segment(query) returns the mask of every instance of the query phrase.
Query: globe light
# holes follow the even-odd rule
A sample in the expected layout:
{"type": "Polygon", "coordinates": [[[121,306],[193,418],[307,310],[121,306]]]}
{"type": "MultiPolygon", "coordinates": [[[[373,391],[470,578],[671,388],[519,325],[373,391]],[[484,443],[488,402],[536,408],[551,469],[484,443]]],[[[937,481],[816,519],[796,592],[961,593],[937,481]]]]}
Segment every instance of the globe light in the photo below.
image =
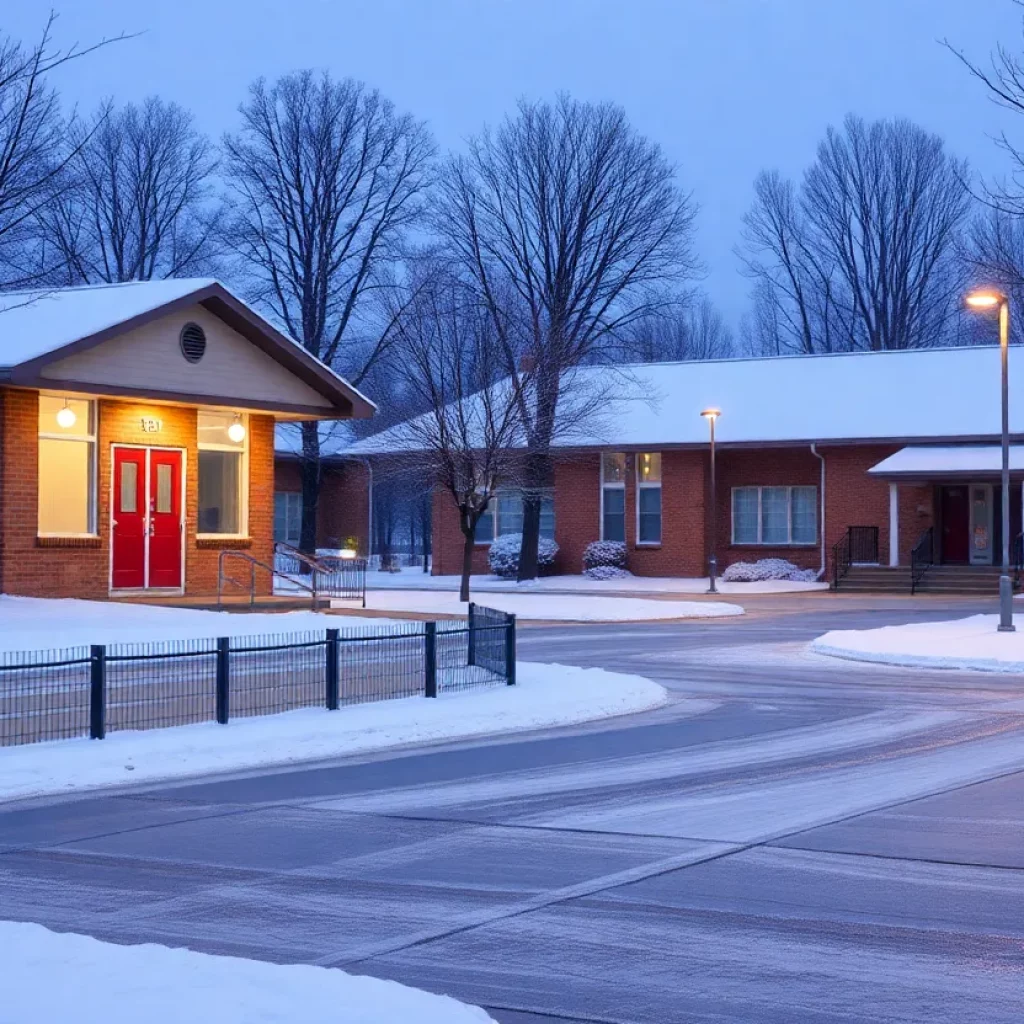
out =
{"type": "Polygon", "coordinates": [[[65,400],[65,405],[56,413],[56,422],[61,428],[68,429],[75,425],[77,417],[74,411],[65,400]]]}
{"type": "Polygon", "coordinates": [[[240,443],[245,439],[246,433],[245,427],[240,418],[236,416],[234,422],[228,427],[227,434],[229,439],[234,443],[240,443]]]}

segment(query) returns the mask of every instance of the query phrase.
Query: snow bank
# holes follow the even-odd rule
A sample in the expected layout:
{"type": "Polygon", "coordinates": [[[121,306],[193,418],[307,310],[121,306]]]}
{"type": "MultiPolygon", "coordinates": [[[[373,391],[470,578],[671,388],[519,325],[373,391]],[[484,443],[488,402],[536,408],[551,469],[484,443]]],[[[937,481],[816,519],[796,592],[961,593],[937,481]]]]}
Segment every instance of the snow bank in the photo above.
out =
{"type": "Polygon", "coordinates": [[[337,628],[360,628],[371,629],[396,625],[396,620],[366,617],[361,619],[308,611],[278,612],[221,612],[187,608],[72,599],[42,599],[0,595],[0,650],[39,650],[100,644],[131,643],[301,632],[337,628]]]}
{"type": "MultiPolygon", "coordinates": [[[[654,600],[632,597],[519,592],[511,594],[488,590],[485,597],[472,597],[492,608],[514,614],[524,620],[549,621],[590,621],[599,622],[721,617],[743,614],[743,607],[725,602],[654,600]]],[[[416,590],[369,591],[367,595],[367,609],[442,615],[465,615],[466,607],[452,591],[417,591],[416,590]]]]}
{"type": "Polygon", "coordinates": [[[722,574],[722,582],[747,583],[754,583],[778,580],[796,582],[817,582],[819,573],[812,569],[802,569],[787,560],[778,558],[766,558],[754,562],[738,561],[729,565],[722,574]]]}
{"type": "Polygon", "coordinates": [[[517,684],[444,694],[435,699],[412,697],[351,706],[332,712],[314,707],[271,716],[233,719],[226,725],[207,723],[146,731],[109,733],[104,741],[76,739],[0,748],[0,800],[118,785],[142,783],[346,756],[412,744],[567,725],[648,710],[666,702],[665,688],[645,678],[595,669],[519,662],[517,666],[517,684]]]}
{"type": "Polygon", "coordinates": [[[1024,673],[1024,617],[1016,617],[1017,633],[997,633],[998,615],[976,615],[960,620],[918,623],[864,630],[841,630],[828,632],[811,643],[811,651],[845,659],[913,667],[1024,673]]]}
{"type": "Polygon", "coordinates": [[[421,1024],[493,1024],[493,1018],[478,1008],[390,981],[310,965],[281,965],[235,957],[217,956],[152,944],[123,946],[72,933],[56,933],[33,923],[0,922],[0,947],[4,948],[5,967],[0,1022],[103,1020],[104,1024],[190,1024],[197,1021],[258,1022],[269,1024],[390,1024],[403,1021],[421,1024]]]}

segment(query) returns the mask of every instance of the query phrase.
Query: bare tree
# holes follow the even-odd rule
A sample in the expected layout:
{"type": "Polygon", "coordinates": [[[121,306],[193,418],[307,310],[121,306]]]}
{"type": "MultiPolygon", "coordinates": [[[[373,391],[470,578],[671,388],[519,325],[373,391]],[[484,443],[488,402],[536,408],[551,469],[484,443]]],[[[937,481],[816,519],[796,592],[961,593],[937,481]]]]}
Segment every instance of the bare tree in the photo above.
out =
{"type": "Polygon", "coordinates": [[[866,122],[849,115],[841,131],[830,128],[799,188],[774,173],[761,174],[755,184],[756,202],[745,218],[744,246],[739,250],[749,273],[760,284],[760,301],[774,304],[773,314],[758,320],[776,326],[780,335],[764,339],[764,348],[804,352],[898,349],[943,344],[948,337],[962,283],[956,249],[971,206],[966,164],[948,155],[940,138],[905,120],[866,122]]]}
{"type": "Polygon", "coordinates": [[[0,284],[12,286],[33,283],[47,267],[40,267],[35,227],[37,215],[63,186],[63,172],[76,151],[66,144],[66,131],[57,94],[48,84],[48,75],[63,65],[89,54],[116,40],[108,38],[88,47],[56,48],[52,43],[52,32],[56,16],[51,13],[36,44],[26,46],[8,36],[0,36],[0,284]]]}
{"type": "Polygon", "coordinates": [[[40,214],[40,233],[46,245],[59,257],[61,283],[118,282],[180,276],[208,271],[215,263],[214,245],[220,205],[212,193],[216,159],[208,139],[195,129],[191,112],[153,96],[139,105],[128,104],[118,110],[106,103],[87,124],[72,125],[69,131],[71,156],[63,173],[64,183],[40,214]]]}
{"type": "MultiPolygon", "coordinates": [[[[965,275],[972,286],[995,286],[1008,295],[1014,308],[1020,309],[1024,300],[1024,218],[990,207],[983,210],[974,220],[962,246],[962,257],[965,264],[965,275]]],[[[998,339],[998,315],[986,316],[983,311],[974,310],[969,316],[961,318],[958,335],[963,343],[995,343],[998,339]]],[[[1011,343],[1020,343],[1024,338],[1024,328],[1019,317],[1011,317],[1011,343]]]]}
{"type": "MultiPolygon", "coordinates": [[[[390,272],[401,256],[406,232],[419,218],[434,146],[423,124],[394,110],[392,104],[360,83],[305,71],[285,76],[272,85],[257,80],[241,108],[241,131],[224,139],[228,179],[236,204],[225,238],[249,278],[251,295],[317,358],[348,373],[357,387],[393,340],[393,323],[374,323],[365,300],[377,289],[390,284],[390,272]],[[348,347],[358,354],[349,362],[348,347]]],[[[320,435],[314,422],[302,427],[302,549],[314,551],[321,472],[320,435]]]]}
{"type": "Polygon", "coordinates": [[[695,206],[675,185],[675,171],[657,145],[638,134],[617,105],[582,103],[563,95],[553,103],[521,101],[516,114],[470,142],[468,155],[451,158],[441,178],[435,225],[462,272],[471,280],[501,345],[504,367],[521,398],[521,415],[528,445],[522,548],[519,561],[519,579],[536,577],[542,490],[551,478],[551,441],[557,428],[562,395],[574,368],[601,358],[601,350],[620,344],[625,329],[660,306],[661,291],[692,275],[698,266],[690,250],[695,206]],[[521,386],[524,366],[533,379],[529,390],[521,386]]]}
{"type": "Polygon", "coordinates": [[[458,510],[463,549],[460,601],[470,600],[470,577],[477,524],[491,502],[499,485],[514,479],[520,460],[515,448],[522,438],[520,417],[521,389],[532,385],[529,373],[496,380],[502,364],[502,344],[490,316],[478,303],[472,290],[442,273],[406,306],[396,328],[401,342],[403,378],[409,391],[427,411],[395,428],[397,446],[412,453],[416,470],[427,469],[435,484],[448,492],[458,510]]]}
{"type": "Polygon", "coordinates": [[[734,345],[732,332],[708,296],[693,296],[691,301],[662,313],[652,314],[634,323],[626,334],[623,353],[628,359],[643,362],[654,362],[721,359],[733,355],[734,345]]]}

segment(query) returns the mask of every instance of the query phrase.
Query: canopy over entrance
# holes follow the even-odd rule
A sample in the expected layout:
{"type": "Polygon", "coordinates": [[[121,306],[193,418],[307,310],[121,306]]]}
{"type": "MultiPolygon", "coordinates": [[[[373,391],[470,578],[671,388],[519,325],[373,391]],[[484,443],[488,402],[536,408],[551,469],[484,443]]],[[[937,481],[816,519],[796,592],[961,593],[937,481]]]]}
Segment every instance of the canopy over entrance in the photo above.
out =
{"type": "MultiPolygon", "coordinates": [[[[918,446],[906,447],[878,463],[868,471],[871,476],[890,480],[976,479],[997,476],[1001,471],[1001,448],[997,445],[980,446],[957,445],[953,446],[918,446]]],[[[1010,470],[1015,474],[1024,474],[1024,445],[1010,445],[1010,470]]]]}

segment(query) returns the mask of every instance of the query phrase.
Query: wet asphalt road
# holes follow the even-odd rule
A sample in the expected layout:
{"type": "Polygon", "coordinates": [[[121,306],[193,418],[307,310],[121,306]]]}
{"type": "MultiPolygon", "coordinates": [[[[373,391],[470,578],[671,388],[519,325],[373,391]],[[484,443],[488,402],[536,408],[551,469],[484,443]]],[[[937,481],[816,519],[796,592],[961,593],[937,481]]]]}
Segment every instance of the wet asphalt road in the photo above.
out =
{"type": "Polygon", "coordinates": [[[655,677],[670,689],[674,703],[647,715],[512,739],[456,744],[387,756],[59,802],[38,802],[0,810],[0,915],[123,942],[151,941],[276,961],[318,963],[395,979],[483,1005],[503,1024],[562,1022],[1019,1022],[1024,1016],[1024,683],[1020,677],[881,669],[808,656],[803,644],[826,629],[965,615],[989,607],[981,603],[930,600],[870,602],[822,596],[745,602],[751,615],[732,621],[523,629],[521,658],[606,667],[655,677]]]}

